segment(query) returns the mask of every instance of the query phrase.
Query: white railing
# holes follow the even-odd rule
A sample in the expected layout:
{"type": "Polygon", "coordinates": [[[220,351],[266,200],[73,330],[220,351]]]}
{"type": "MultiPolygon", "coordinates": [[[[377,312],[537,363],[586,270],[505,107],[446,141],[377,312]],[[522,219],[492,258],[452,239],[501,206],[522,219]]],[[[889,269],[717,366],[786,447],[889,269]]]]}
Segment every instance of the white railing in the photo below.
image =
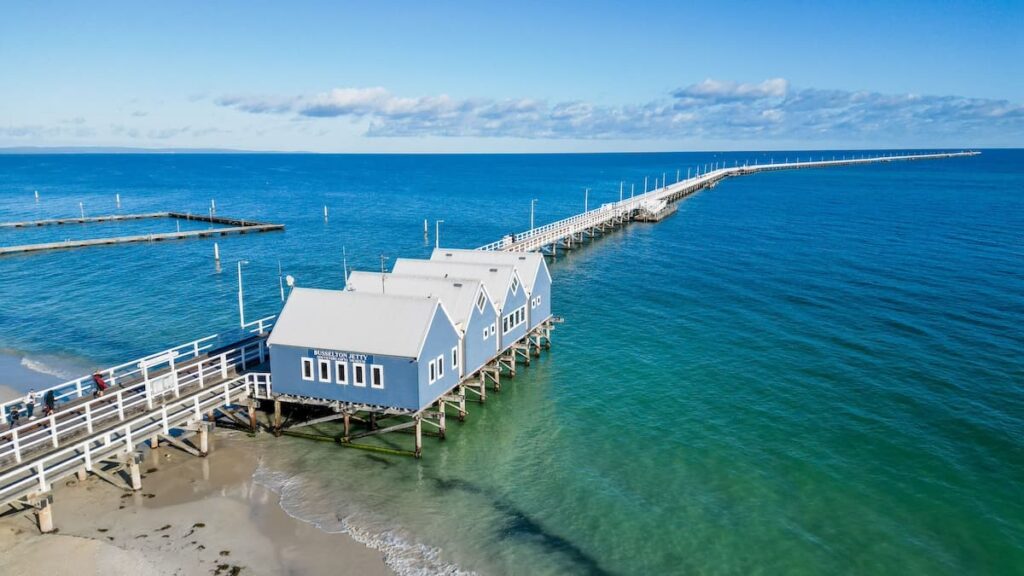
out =
{"type": "Polygon", "coordinates": [[[172,398],[161,404],[158,410],[151,411],[132,419],[123,421],[114,427],[97,433],[93,433],[4,472],[0,477],[0,503],[5,503],[31,492],[46,492],[53,483],[82,469],[92,470],[95,462],[119,453],[132,453],[135,447],[155,434],[170,434],[170,429],[202,420],[202,414],[223,406],[232,404],[250,393],[249,379],[243,375],[205,387],[185,398],[172,398]]]}
{"type": "Polygon", "coordinates": [[[252,334],[265,334],[272,328],[275,322],[276,315],[272,315],[242,325],[242,329],[252,334]]]}
{"type": "Polygon", "coordinates": [[[763,171],[847,165],[906,160],[928,159],[978,155],[976,151],[955,152],[924,154],[890,154],[864,158],[848,158],[812,161],[775,163],[773,159],[769,164],[754,163],[718,168],[669,185],[665,185],[632,198],[622,200],[554,222],[503,238],[478,248],[485,251],[491,250],[532,251],[631,212],[644,202],[669,200],[674,195],[706,186],[729,176],[750,174],[763,171]]]}
{"type": "MultiPolygon", "coordinates": [[[[125,383],[145,379],[144,371],[158,368],[160,364],[166,364],[170,361],[182,362],[198,357],[207,350],[213,347],[213,342],[219,336],[215,334],[115,366],[100,370],[105,382],[112,387],[125,383]],[[152,362],[159,358],[163,358],[165,362],[152,362]]],[[[35,410],[41,412],[43,398],[48,391],[53,391],[58,405],[92,394],[96,387],[91,374],[37,391],[35,410]]],[[[26,416],[25,398],[23,397],[0,404],[0,415],[6,423],[12,410],[18,410],[20,416],[26,416]]]]}
{"type": "Polygon", "coordinates": [[[252,395],[255,398],[268,399],[272,397],[272,382],[270,373],[254,372],[249,372],[246,376],[251,387],[252,395]]]}
{"type": "Polygon", "coordinates": [[[257,338],[226,349],[215,355],[176,365],[166,372],[150,376],[141,381],[116,390],[112,388],[103,396],[0,433],[0,468],[20,463],[38,453],[61,448],[67,442],[74,442],[84,434],[90,434],[116,424],[140,412],[151,411],[170,398],[176,398],[228,379],[235,373],[264,362],[268,355],[265,338],[257,338]]]}

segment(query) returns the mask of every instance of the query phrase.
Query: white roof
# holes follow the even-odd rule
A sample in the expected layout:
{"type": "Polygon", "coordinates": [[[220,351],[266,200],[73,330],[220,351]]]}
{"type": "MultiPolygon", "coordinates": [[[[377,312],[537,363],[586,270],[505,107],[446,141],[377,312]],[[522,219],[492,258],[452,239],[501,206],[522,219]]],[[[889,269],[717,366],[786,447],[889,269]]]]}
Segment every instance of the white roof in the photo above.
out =
{"type": "Polygon", "coordinates": [[[545,267],[544,256],[537,252],[513,252],[439,248],[435,248],[431,257],[431,261],[439,261],[496,264],[515,267],[528,291],[532,293],[540,270],[545,267]]]}
{"type": "Polygon", "coordinates": [[[268,340],[268,345],[283,345],[412,358],[417,358],[430,326],[435,310],[440,304],[438,298],[414,298],[355,292],[306,288],[295,288],[291,293],[272,330],[268,340]]]}
{"type": "Polygon", "coordinates": [[[460,330],[464,331],[476,301],[476,296],[480,289],[481,281],[474,279],[455,279],[397,274],[382,274],[378,272],[361,272],[357,271],[350,274],[345,288],[356,292],[415,297],[434,297],[439,299],[450,314],[452,320],[460,330]]]}
{"type": "Polygon", "coordinates": [[[511,266],[504,265],[426,260],[400,258],[395,261],[393,272],[397,274],[435,277],[457,279],[471,279],[481,281],[486,287],[497,309],[503,309],[505,297],[508,287],[515,272],[511,266]]]}

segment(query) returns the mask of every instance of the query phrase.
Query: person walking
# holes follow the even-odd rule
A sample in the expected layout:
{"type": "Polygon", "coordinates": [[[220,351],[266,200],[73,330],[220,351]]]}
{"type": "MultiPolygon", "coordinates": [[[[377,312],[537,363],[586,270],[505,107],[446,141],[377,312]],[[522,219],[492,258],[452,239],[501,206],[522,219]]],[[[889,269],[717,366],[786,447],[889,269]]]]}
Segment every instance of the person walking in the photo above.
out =
{"type": "Polygon", "coordinates": [[[37,402],[37,395],[34,390],[35,389],[30,389],[25,399],[26,415],[29,421],[35,419],[34,412],[35,406],[37,402]]]}
{"type": "Polygon", "coordinates": [[[105,390],[109,387],[103,378],[99,370],[96,370],[92,376],[93,381],[96,387],[96,391],[94,392],[93,397],[103,397],[105,390]]]}
{"type": "Polygon", "coordinates": [[[52,389],[46,392],[44,396],[44,416],[49,416],[54,413],[55,409],[55,395],[52,389]]]}

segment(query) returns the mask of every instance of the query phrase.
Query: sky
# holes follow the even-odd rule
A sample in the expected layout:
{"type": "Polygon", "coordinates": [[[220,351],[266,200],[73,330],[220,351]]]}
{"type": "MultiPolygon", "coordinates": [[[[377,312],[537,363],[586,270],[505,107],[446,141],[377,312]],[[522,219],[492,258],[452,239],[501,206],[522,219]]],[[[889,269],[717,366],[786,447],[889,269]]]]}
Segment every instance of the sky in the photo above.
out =
{"type": "Polygon", "coordinates": [[[362,153],[561,152],[798,149],[1024,147],[1024,2],[772,2],[431,2],[263,1],[65,2],[0,0],[0,146],[194,148],[362,153]]]}

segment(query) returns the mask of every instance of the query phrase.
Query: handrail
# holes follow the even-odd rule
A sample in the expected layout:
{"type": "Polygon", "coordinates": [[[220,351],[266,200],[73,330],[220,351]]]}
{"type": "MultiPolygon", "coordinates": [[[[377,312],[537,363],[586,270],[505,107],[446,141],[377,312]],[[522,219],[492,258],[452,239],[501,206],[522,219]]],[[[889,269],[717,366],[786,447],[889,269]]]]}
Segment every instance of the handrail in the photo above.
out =
{"type": "Polygon", "coordinates": [[[160,411],[150,411],[108,430],[93,433],[59,450],[45,454],[30,462],[24,463],[0,475],[0,503],[7,502],[27,492],[33,491],[46,492],[54,482],[81,469],[92,470],[94,461],[105,455],[118,452],[130,453],[140,443],[157,433],[169,434],[169,429],[191,421],[201,420],[203,413],[227,404],[250,393],[250,381],[244,374],[203,389],[189,397],[170,400],[160,406],[160,411]]]}
{"type": "MultiPolygon", "coordinates": [[[[176,361],[183,361],[198,357],[203,352],[213,347],[212,341],[219,337],[216,333],[208,336],[108,368],[99,371],[111,388],[120,382],[134,378],[143,374],[142,364],[159,357],[176,355],[176,361]]],[[[92,393],[97,388],[90,374],[37,391],[36,407],[40,409],[43,397],[49,391],[54,391],[56,403],[65,403],[92,393]]],[[[20,416],[26,414],[25,396],[0,404],[0,417],[7,422],[12,409],[18,410],[20,416]]]]}
{"type": "Polygon", "coordinates": [[[29,453],[42,449],[58,448],[65,442],[79,437],[83,432],[88,433],[122,420],[140,410],[150,410],[170,396],[177,398],[185,392],[227,379],[232,371],[239,372],[250,366],[262,363],[268,355],[265,338],[245,341],[236,347],[229,347],[216,355],[177,365],[167,372],[147,376],[144,380],[116,390],[110,388],[110,394],[69,408],[38,420],[0,433],[0,470],[8,459],[20,464],[29,453]]]}

